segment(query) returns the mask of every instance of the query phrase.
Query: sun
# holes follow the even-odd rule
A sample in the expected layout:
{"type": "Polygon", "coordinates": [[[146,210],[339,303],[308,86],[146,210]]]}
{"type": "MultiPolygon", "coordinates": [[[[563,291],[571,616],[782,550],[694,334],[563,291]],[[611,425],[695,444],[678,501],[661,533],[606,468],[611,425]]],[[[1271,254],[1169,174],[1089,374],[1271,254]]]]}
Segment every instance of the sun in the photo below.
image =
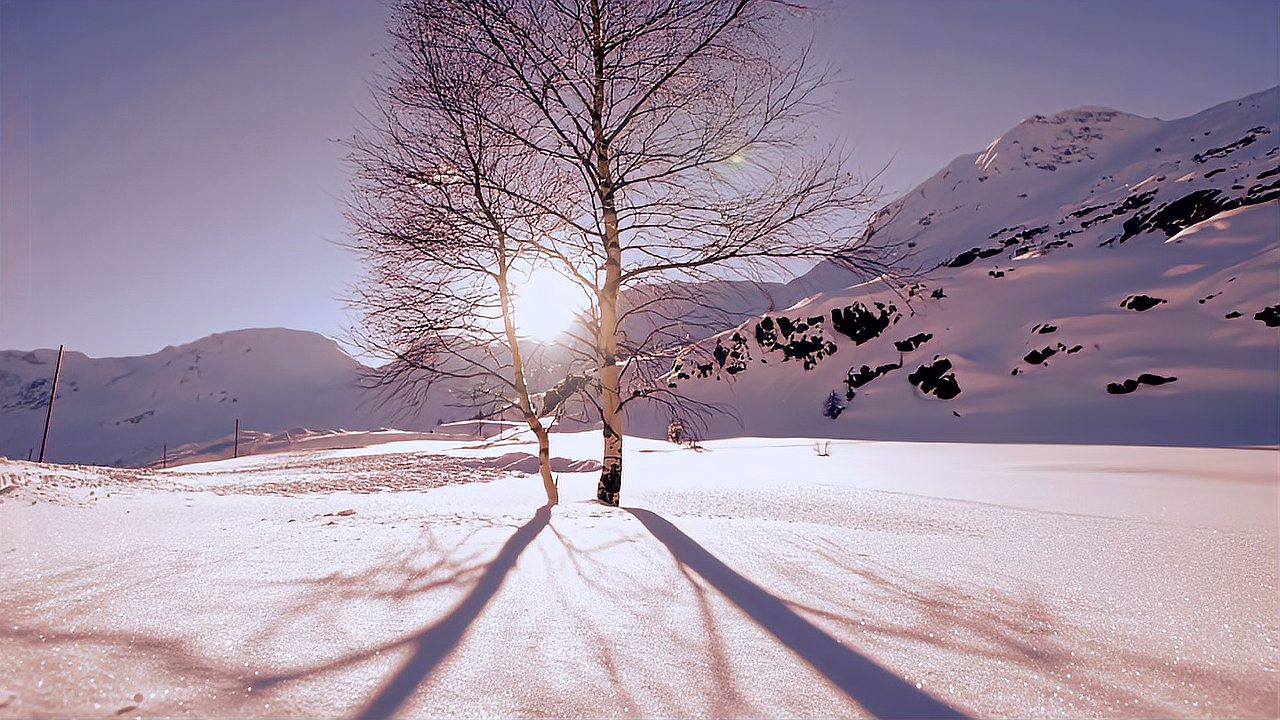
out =
{"type": "Polygon", "coordinates": [[[527,277],[513,288],[515,313],[519,336],[550,342],[570,328],[577,314],[585,308],[585,294],[577,284],[548,268],[540,267],[532,270],[527,277]]]}

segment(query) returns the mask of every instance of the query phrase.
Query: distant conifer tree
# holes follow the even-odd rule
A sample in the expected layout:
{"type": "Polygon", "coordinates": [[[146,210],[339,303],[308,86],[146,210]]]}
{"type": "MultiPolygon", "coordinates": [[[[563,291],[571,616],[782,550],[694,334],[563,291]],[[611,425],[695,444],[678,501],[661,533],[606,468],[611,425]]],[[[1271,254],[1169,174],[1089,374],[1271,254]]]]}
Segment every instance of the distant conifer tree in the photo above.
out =
{"type": "Polygon", "coordinates": [[[837,392],[833,391],[828,395],[824,403],[823,414],[832,419],[837,419],[846,407],[839,396],[837,392]]]}

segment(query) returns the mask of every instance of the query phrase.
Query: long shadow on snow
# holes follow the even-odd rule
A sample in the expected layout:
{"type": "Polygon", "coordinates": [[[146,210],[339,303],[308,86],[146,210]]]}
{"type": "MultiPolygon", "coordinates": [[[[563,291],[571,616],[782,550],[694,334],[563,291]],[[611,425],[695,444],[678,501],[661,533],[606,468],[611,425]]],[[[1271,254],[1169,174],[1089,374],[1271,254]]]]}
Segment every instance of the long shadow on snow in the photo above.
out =
{"type": "MultiPolygon", "coordinates": [[[[390,557],[381,557],[375,563],[356,571],[342,569],[312,578],[262,581],[259,586],[268,588],[306,585],[311,591],[302,597],[292,598],[271,617],[263,619],[265,623],[259,634],[259,641],[264,643],[284,641],[301,621],[311,628],[329,622],[339,629],[348,603],[374,599],[386,602],[399,602],[438,590],[472,582],[482,574],[488,563],[460,553],[478,533],[481,528],[473,528],[447,548],[437,537],[428,524],[415,542],[407,545],[390,557]]],[[[498,527],[498,522],[484,523],[485,528],[498,527]]]]}
{"type": "Polygon", "coordinates": [[[786,603],[733,570],[661,516],[640,508],[627,508],[654,536],[666,546],[678,563],[696,572],[761,626],[786,645],[850,698],[878,717],[929,718],[966,718],[963,713],[911,685],[865,656],[846,647],[792,610],[786,603]]]}
{"type": "MultiPolygon", "coordinates": [[[[705,666],[715,690],[691,695],[686,687],[674,684],[645,686],[648,701],[658,700],[666,704],[664,708],[647,708],[642,714],[664,716],[680,713],[712,717],[743,717],[762,716],[761,712],[751,705],[735,682],[724,636],[716,623],[706,589],[695,581],[690,570],[682,565],[678,567],[688,581],[698,606],[706,641],[700,639],[697,629],[685,626],[676,628],[663,624],[663,613],[639,620],[648,624],[653,642],[668,640],[688,643],[673,651],[689,659],[705,652],[705,666]],[[693,703],[698,701],[708,703],[694,712],[693,703]],[[664,628],[670,635],[666,638],[660,637],[664,628]]],[[[563,547],[576,576],[588,587],[636,613],[636,608],[618,588],[627,588],[626,592],[643,592],[655,598],[657,588],[645,588],[642,581],[628,573],[627,564],[604,561],[598,554],[612,547],[632,543],[638,537],[629,533],[592,548],[580,548],[552,523],[549,527],[563,547]]],[[[625,657],[620,657],[616,649],[617,639],[601,613],[583,604],[579,597],[567,593],[563,583],[551,582],[551,586],[558,596],[566,616],[590,636],[587,645],[625,708],[639,708],[640,702],[627,687],[628,670],[625,657]]],[[[667,596],[671,603],[680,602],[673,597],[667,596]]]]}
{"type": "Polygon", "coordinates": [[[537,511],[533,518],[509,538],[470,591],[451,612],[415,637],[413,654],[357,714],[358,718],[390,718],[461,641],[467,630],[494,597],[521,554],[548,523],[550,516],[550,506],[544,506],[537,511]]]}
{"type": "Polygon", "coordinates": [[[412,654],[355,715],[358,719],[392,717],[459,644],[470,627],[497,594],[507,575],[523,552],[550,521],[550,507],[543,506],[505,542],[495,557],[486,565],[470,591],[448,614],[429,626],[407,637],[347,655],[329,662],[259,678],[257,686],[264,689],[280,684],[339,669],[371,658],[380,653],[407,645],[413,647],[412,654]]]}

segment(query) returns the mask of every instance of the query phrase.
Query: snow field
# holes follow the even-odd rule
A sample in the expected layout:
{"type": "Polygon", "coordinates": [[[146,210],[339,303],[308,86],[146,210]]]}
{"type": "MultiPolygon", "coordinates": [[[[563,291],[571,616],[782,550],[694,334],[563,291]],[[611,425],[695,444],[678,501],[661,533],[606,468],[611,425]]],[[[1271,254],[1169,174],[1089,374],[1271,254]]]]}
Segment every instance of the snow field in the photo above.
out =
{"type": "MultiPolygon", "coordinates": [[[[706,443],[703,453],[651,440],[629,439],[622,510],[596,505],[591,473],[561,474],[562,505],[545,514],[537,477],[479,470],[465,463],[531,449],[524,440],[490,447],[423,441],[187,466],[180,471],[93,478],[94,468],[38,478],[24,462],[4,465],[5,476],[26,481],[0,495],[0,652],[11,668],[0,683],[0,716],[108,716],[135,704],[125,715],[263,716],[342,715],[628,717],[903,715],[929,708],[978,716],[1167,717],[1269,717],[1277,713],[1276,451],[839,442],[819,458],[808,439],[737,439],[706,443]],[[384,474],[367,492],[337,492],[316,480],[343,469],[384,474]]],[[[553,454],[586,459],[599,450],[597,434],[555,435],[553,454]]]]}

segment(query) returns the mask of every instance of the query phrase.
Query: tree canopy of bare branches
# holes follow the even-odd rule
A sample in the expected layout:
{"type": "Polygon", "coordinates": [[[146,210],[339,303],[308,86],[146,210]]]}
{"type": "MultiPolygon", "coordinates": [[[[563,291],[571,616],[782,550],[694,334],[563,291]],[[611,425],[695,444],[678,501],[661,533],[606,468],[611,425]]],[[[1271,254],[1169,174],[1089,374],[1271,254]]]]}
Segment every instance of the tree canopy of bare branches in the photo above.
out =
{"type": "MultiPolygon", "coordinates": [[[[639,400],[667,404],[675,415],[688,406],[657,369],[706,327],[706,283],[756,282],[794,268],[793,261],[834,260],[867,277],[888,274],[901,256],[861,231],[873,194],[839,149],[814,142],[813,124],[829,77],[805,44],[792,41],[808,9],[783,0],[398,0],[392,22],[391,90],[385,95],[379,133],[356,146],[362,202],[354,212],[377,292],[362,297],[373,327],[392,329],[378,340],[401,361],[406,372],[428,370],[429,376],[465,376],[476,368],[474,344],[509,311],[509,279],[502,271],[516,261],[546,264],[579,284],[591,298],[589,316],[571,336],[592,380],[582,385],[602,422],[605,449],[597,499],[616,506],[621,492],[624,407],[639,400]]],[[[516,369],[520,353],[514,330],[508,322],[498,348],[481,352],[485,366],[516,369]]]]}

